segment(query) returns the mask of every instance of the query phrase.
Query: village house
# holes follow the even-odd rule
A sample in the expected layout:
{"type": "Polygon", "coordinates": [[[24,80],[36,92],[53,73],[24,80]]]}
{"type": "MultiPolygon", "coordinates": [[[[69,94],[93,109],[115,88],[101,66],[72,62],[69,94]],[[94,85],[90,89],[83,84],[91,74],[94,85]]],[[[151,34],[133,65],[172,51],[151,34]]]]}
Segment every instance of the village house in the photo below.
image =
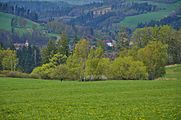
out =
{"type": "Polygon", "coordinates": [[[29,45],[29,43],[27,39],[25,43],[14,43],[14,46],[16,50],[18,50],[24,47],[28,47],[29,45]]]}
{"type": "Polygon", "coordinates": [[[93,14],[94,18],[95,17],[99,16],[104,15],[109,12],[111,12],[112,8],[110,7],[103,7],[95,9],[92,10],[93,14]]]}

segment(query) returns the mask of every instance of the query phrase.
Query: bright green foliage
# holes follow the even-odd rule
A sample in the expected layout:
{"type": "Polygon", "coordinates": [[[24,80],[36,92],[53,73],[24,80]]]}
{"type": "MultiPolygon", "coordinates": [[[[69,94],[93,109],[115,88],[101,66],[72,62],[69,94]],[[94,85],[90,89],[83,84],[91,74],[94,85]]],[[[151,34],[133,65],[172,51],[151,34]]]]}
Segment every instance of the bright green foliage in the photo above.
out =
{"type": "Polygon", "coordinates": [[[135,60],[137,57],[137,53],[139,49],[138,47],[134,46],[132,48],[121,50],[123,51],[120,51],[119,57],[121,57],[132,56],[135,60]]]}
{"type": "Polygon", "coordinates": [[[87,79],[93,80],[97,79],[95,80],[106,78],[108,71],[109,67],[108,67],[110,64],[109,59],[105,58],[103,58],[104,53],[102,48],[97,48],[96,50],[92,49],[91,49],[89,54],[88,59],[86,62],[86,75],[87,79]]]}
{"type": "Polygon", "coordinates": [[[56,54],[54,54],[52,58],[48,61],[51,61],[49,62],[56,66],[62,64],[66,63],[67,58],[68,57],[62,54],[58,53],[56,54]]]}
{"type": "Polygon", "coordinates": [[[166,65],[167,61],[167,45],[165,45],[160,42],[154,41],[156,42],[153,42],[149,43],[146,47],[139,50],[138,53],[138,58],[139,60],[144,62],[144,63],[147,67],[147,68],[149,75],[149,79],[155,79],[155,77],[159,77],[165,73],[164,70],[164,66],[166,65]]]}
{"type": "Polygon", "coordinates": [[[98,64],[100,60],[99,58],[91,58],[93,59],[88,59],[86,62],[86,68],[85,72],[86,70],[86,75],[87,79],[93,80],[98,78],[96,78],[97,76],[96,77],[97,74],[97,70],[96,72],[98,64]]]}
{"type": "Polygon", "coordinates": [[[91,49],[89,55],[88,54],[88,59],[99,58],[103,58],[104,56],[104,50],[100,47],[95,49],[93,48],[91,49]]]}
{"type": "MultiPolygon", "coordinates": [[[[80,80],[85,79],[85,63],[87,59],[89,52],[89,45],[88,41],[83,39],[84,40],[81,40],[76,44],[75,49],[73,53],[73,54],[68,57],[66,62],[66,66],[68,69],[68,75],[69,76],[65,77],[73,80],[75,80],[79,79],[80,80]]],[[[60,69],[63,67],[61,66],[62,67],[58,67],[58,71],[62,71],[60,69]]],[[[65,67],[64,65],[63,70],[65,67]]]]}
{"type": "Polygon", "coordinates": [[[98,78],[96,79],[108,79],[109,78],[110,66],[110,62],[109,58],[100,58],[100,59],[96,68],[96,75],[98,78]]]}
{"type": "Polygon", "coordinates": [[[18,59],[16,55],[16,51],[11,50],[7,49],[9,50],[0,50],[0,58],[1,56],[0,61],[1,65],[3,69],[4,70],[8,70],[15,71],[16,68],[18,63],[18,59]]]}
{"type": "Polygon", "coordinates": [[[173,30],[170,26],[166,25],[159,27],[147,27],[138,29],[137,28],[133,34],[132,39],[132,40],[137,47],[142,48],[146,46],[150,41],[159,41],[163,43],[168,45],[168,57],[169,55],[168,63],[171,64],[181,63],[180,55],[181,51],[181,34],[181,30],[177,31],[173,30]]]}
{"type": "Polygon", "coordinates": [[[43,66],[37,67],[32,71],[31,75],[38,78],[41,78],[46,79],[51,77],[49,75],[53,69],[54,68],[56,67],[52,64],[50,63],[48,63],[46,64],[41,65],[43,66]]]}
{"type": "Polygon", "coordinates": [[[67,66],[69,70],[69,76],[70,74],[69,78],[73,80],[77,80],[80,79],[81,73],[82,75],[81,65],[79,59],[74,55],[70,55],[67,60],[66,63],[67,66]]]}
{"type": "Polygon", "coordinates": [[[82,80],[85,79],[85,73],[86,61],[88,57],[89,51],[89,42],[85,39],[80,40],[76,45],[75,48],[73,55],[75,60],[76,59],[78,63],[79,65],[80,63],[80,69],[79,74],[80,72],[80,77],[78,77],[82,80]]]}
{"type": "Polygon", "coordinates": [[[62,54],[64,56],[68,56],[69,54],[68,39],[66,35],[62,34],[61,37],[61,39],[57,41],[50,40],[47,45],[47,46],[42,49],[42,62],[45,63],[49,63],[51,58],[55,55],[53,54],[62,54]]]}
{"type": "Polygon", "coordinates": [[[137,47],[142,48],[146,46],[149,42],[154,40],[156,38],[154,37],[155,33],[154,35],[155,31],[154,30],[158,29],[155,27],[156,28],[150,27],[144,27],[146,28],[141,28],[137,29],[133,32],[132,39],[132,40],[134,43],[134,45],[139,46],[137,47]]]}
{"type": "Polygon", "coordinates": [[[2,66],[2,62],[4,54],[3,55],[3,50],[0,49],[0,69],[1,71],[3,67],[2,66]]]}
{"type": "Polygon", "coordinates": [[[113,62],[111,66],[110,73],[111,73],[111,77],[114,79],[122,79],[131,80],[129,79],[134,80],[138,80],[147,79],[147,73],[146,66],[142,63],[144,62],[139,61],[135,61],[132,57],[119,57],[117,58],[113,61],[113,62]]]}
{"type": "Polygon", "coordinates": [[[77,43],[75,47],[74,54],[75,55],[81,59],[83,61],[87,59],[89,52],[89,42],[85,39],[80,40],[78,43],[77,43]]]}
{"type": "Polygon", "coordinates": [[[59,65],[53,69],[51,70],[50,74],[50,78],[53,79],[57,79],[61,80],[69,78],[68,77],[68,67],[64,64],[60,64],[62,65],[59,65]]]}

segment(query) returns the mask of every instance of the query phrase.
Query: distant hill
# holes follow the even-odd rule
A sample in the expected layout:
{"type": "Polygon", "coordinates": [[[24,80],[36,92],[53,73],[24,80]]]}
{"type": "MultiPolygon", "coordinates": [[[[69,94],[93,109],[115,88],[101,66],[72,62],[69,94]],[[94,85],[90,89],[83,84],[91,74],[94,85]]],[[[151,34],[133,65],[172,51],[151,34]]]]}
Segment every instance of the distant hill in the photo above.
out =
{"type": "MultiPolygon", "coordinates": [[[[159,21],[160,20],[163,18],[164,18],[174,13],[177,9],[181,8],[181,1],[177,0],[173,0],[171,1],[175,1],[172,3],[168,3],[167,4],[168,0],[167,1],[165,0],[165,3],[161,0],[160,1],[162,1],[162,3],[156,2],[150,1],[152,0],[147,0],[147,2],[149,2],[151,4],[157,5],[160,9],[160,10],[155,12],[151,12],[143,14],[131,16],[124,17],[126,18],[119,23],[123,26],[129,27],[132,28],[138,27],[136,26],[140,23],[142,23],[149,22],[153,20],[159,21]]],[[[159,0],[155,0],[155,1],[159,1],[159,0]]],[[[140,0],[136,0],[138,1],[140,0]]],[[[170,2],[171,0],[170,1],[169,1],[170,2]]]]}
{"type": "MultiPolygon", "coordinates": [[[[19,1],[50,1],[54,2],[55,1],[55,2],[60,1],[66,2],[70,4],[79,5],[87,4],[95,2],[103,2],[103,0],[18,0],[19,1]]],[[[18,1],[16,0],[0,0],[0,1],[4,2],[9,1],[18,1]]]]}
{"type": "MultiPolygon", "coordinates": [[[[127,27],[130,33],[141,24],[145,24],[149,23],[153,21],[159,22],[168,17],[179,16],[176,11],[181,7],[181,0],[0,0],[8,3],[2,3],[5,4],[10,5],[5,12],[3,7],[1,7],[1,11],[28,18],[27,21],[27,25],[24,27],[16,27],[16,29],[20,34],[24,32],[31,32],[34,26],[40,31],[49,34],[54,34],[65,33],[73,38],[75,36],[81,37],[85,37],[92,40],[99,39],[111,39],[115,40],[117,36],[116,36],[119,31],[121,26],[127,27]],[[29,21],[31,14],[25,15],[29,11],[33,11],[37,16],[37,20],[32,19],[29,21]],[[10,10],[13,6],[16,10],[10,10]],[[93,4],[87,4],[91,2],[93,4]],[[32,22],[31,20],[35,21],[37,22],[32,22]],[[18,6],[18,8],[14,7],[18,6]],[[40,25],[44,24],[44,26],[40,25]]],[[[0,25],[1,23],[0,29],[11,31],[11,27],[10,23],[13,16],[9,14],[1,13],[0,20],[0,25]]],[[[159,24],[161,26],[163,22],[159,24]]],[[[165,23],[168,24],[168,22],[165,23]]]]}
{"type": "Polygon", "coordinates": [[[48,34],[46,26],[40,24],[32,21],[28,19],[18,16],[13,15],[11,14],[0,12],[0,42],[5,42],[8,35],[11,36],[13,42],[20,42],[20,43],[25,41],[25,39],[28,39],[31,44],[41,46],[47,43],[48,39],[59,39],[59,36],[57,34],[49,33],[48,34]],[[14,38],[13,37],[11,33],[12,33],[11,20],[14,18],[16,18],[18,23],[21,19],[26,20],[26,25],[22,27],[22,26],[17,25],[14,30],[15,31],[14,38]],[[3,34],[5,35],[3,39],[1,39],[1,38],[3,34]]]}

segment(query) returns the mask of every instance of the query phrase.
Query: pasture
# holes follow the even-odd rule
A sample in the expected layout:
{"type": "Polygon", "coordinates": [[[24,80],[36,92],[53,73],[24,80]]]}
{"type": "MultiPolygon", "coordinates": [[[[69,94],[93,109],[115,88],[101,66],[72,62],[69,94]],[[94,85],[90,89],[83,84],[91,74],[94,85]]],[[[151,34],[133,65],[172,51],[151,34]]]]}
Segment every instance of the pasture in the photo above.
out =
{"type": "MultiPolygon", "coordinates": [[[[157,7],[161,9],[155,12],[150,12],[143,14],[132,16],[125,17],[125,19],[120,22],[121,26],[126,26],[132,28],[136,28],[139,23],[144,23],[149,22],[153,20],[159,21],[160,20],[165,17],[166,17],[171,14],[173,13],[173,11],[181,7],[181,1],[177,1],[177,2],[171,4],[161,3],[153,2],[149,1],[149,3],[154,5],[159,6],[157,7]]],[[[134,2],[144,2],[142,1],[138,1],[140,0],[136,1],[134,2]]]]}
{"type": "MultiPolygon", "coordinates": [[[[0,12],[0,29],[5,29],[3,30],[11,31],[11,21],[13,17],[17,17],[15,18],[20,19],[21,17],[6,13],[0,12]]],[[[39,28],[40,28],[40,25],[39,24],[28,19],[26,19],[27,23],[27,25],[23,28],[16,28],[17,32],[18,30],[21,31],[26,31],[28,29],[32,29],[34,24],[35,25],[39,28]]]]}
{"type": "Polygon", "coordinates": [[[50,120],[55,119],[60,120],[128,120],[126,119],[133,120],[181,120],[181,75],[180,77],[181,70],[181,66],[172,66],[167,68],[167,75],[161,80],[146,81],[141,80],[129,81],[104,81],[94,82],[62,81],[54,81],[29,79],[17,78],[0,78],[0,120],[50,120]]]}

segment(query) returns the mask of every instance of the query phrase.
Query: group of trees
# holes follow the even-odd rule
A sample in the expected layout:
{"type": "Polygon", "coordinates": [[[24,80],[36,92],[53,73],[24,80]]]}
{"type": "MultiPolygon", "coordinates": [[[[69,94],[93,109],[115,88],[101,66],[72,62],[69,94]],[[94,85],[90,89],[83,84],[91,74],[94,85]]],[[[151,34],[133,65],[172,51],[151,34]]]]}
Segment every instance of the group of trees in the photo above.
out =
{"type": "Polygon", "coordinates": [[[40,51],[37,47],[29,45],[28,47],[24,47],[20,49],[17,50],[17,56],[19,61],[18,64],[17,68],[21,71],[24,72],[28,73],[32,72],[33,69],[41,64],[41,58],[40,51]]]}
{"type": "Polygon", "coordinates": [[[61,34],[60,39],[55,41],[56,40],[50,40],[47,45],[47,46],[42,48],[41,52],[42,62],[44,64],[50,62],[50,60],[51,58],[56,56],[56,57],[60,55],[68,57],[69,53],[69,43],[68,38],[65,34],[61,34]]]}
{"type": "Polygon", "coordinates": [[[181,63],[181,30],[177,31],[173,29],[169,26],[164,26],[160,27],[148,27],[136,29],[130,38],[125,29],[122,29],[119,35],[117,44],[116,49],[112,52],[117,52],[117,56],[113,59],[106,57],[106,51],[102,48],[98,46],[96,47],[92,47],[89,41],[85,39],[81,39],[74,47],[72,54],[67,54],[69,50],[68,47],[68,41],[67,37],[61,37],[61,40],[55,42],[51,41],[48,43],[47,47],[43,48],[42,52],[42,56],[44,63],[42,66],[35,68],[31,74],[40,78],[59,79],[83,80],[90,80],[113,79],[154,79],[163,76],[165,73],[165,65],[170,64],[177,64],[181,63]]]}
{"type": "Polygon", "coordinates": [[[60,39],[58,40],[50,40],[47,45],[41,49],[41,55],[38,48],[30,46],[17,50],[17,52],[7,49],[3,49],[2,45],[0,45],[0,66],[1,70],[10,70],[12,71],[17,69],[26,72],[31,72],[31,75],[37,78],[52,79],[65,79],[86,81],[87,80],[118,79],[116,80],[122,79],[126,80],[153,79],[163,76],[165,73],[165,65],[170,64],[181,64],[181,30],[176,31],[169,26],[163,26],[161,27],[148,27],[136,29],[130,37],[127,32],[123,27],[120,32],[118,36],[117,45],[111,52],[116,54],[117,56],[109,58],[105,49],[98,44],[96,47],[91,45],[91,42],[85,39],[80,40],[75,42],[73,46],[73,51],[70,52],[69,39],[65,34],[61,34],[60,39]]]}
{"type": "Polygon", "coordinates": [[[175,31],[177,30],[171,29],[173,28],[167,25],[163,25],[165,26],[157,27],[158,26],[152,27],[148,27],[136,29],[133,33],[132,38],[131,38],[134,43],[137,47],[142,48],[146,46],[150,41],[160,41],[162,43],[167,45],[168,47],[167,51],[168,57],[168,64],[180,64],[181,62],[181,30],[175,31]]]}
{"type": "MultiPolygon", "coordinates": [[[[18,71],[23,72],[29,73],[32,72],[33,69],[41,64],[41,56],[39,48],[31,45],[27,46],[19,46],[19,48],[15,49],[15,46],[12,45],[12,47],[4,47],[4,46],[0,41],[0,70],[18,71]]],[[[22,43],[21,45],[23,45],[22,43]]]]}
{"type": "Polygon", "coordinates": [[[76,45],[72,54],[67,58],[67,57],[60,54],[59,55],[55,54],[52,58],[50,58],[49,62],[39,67],[35,68],[31,74],[34,76],[41,78],[55,79],[59,79],[63,80],[64,79],[79,80],[83,81],[88,80],[114,79],[127,79],[125,80],[133,79],[131,80],[138,79],[153,79],[156,77],[160,77],[163,73],[164,75],[164,71],[163,67],[164,67],[167,61],[167,46],[157,41],[149,43],[148,45],[143,48],[140,49],[136,48],[137,52],[135,52],[135,50],[130,49],[126,49],[123,55],[122,51],[119,56],[113,60],[109,60],[111,59],[105,57],[103,49],[99,47],[95,48],[90,48],[89,42],[87,40],[83,39],[76,44],[76,45]]]}
{"type": "Polygon", "coordinates": [[[16,55],[16,51],[15,51],[8,49],[6,50],[0,49],[0,70],[8,70],[15,71],[17,67],[18,63],[18,59],[16,55]]]}
{"type": "Polygon", "coordinates": [[[2,2],[0,2],[0,11],[3,12],[12,14],[23,17],[30,19],[34,21],[37,21],[38,19],[38,14],[36,12],[32,11],[29,9],[27,9],[23,7],[18,6],[15,4],[10,4],[2,2]]]}

